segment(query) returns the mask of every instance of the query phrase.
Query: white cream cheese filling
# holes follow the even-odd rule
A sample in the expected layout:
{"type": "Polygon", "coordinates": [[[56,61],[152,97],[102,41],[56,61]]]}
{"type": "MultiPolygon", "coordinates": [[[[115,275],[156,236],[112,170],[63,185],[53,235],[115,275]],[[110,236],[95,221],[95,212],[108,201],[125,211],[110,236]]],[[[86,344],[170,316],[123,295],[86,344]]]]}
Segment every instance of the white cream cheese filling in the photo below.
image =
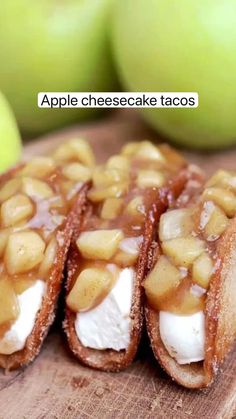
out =
{"type": "Polygon", "coordinates": [[[160,334],[162,341],[170,356],[176,359],[179,364],[187,364],[204,360],[205,332],[205,320],[204,313],[200,311],[192,315],[177,315],[169,312],[161,311],[159,319],[160,334]]]}
{"type": "Polygon", "coordinates": [[[135,272],[133,268],[126,268],[121,271],[114,287],[102,302],[94,308],[86,312],[81,312],[77,314],[75,321],[75,327],[76,333],[82,344],[86,347],[102,350],[107,349],[113,349],[118,351],[127,348],[130,342],[131,324],[131,320],[130,316],[132,303],[133,288],[134,276],[135,272]]]}
{"type": "Polygon", "coordinates": [[[26,340],[31,333],[33,329],[38,311],[41,307],[44,294],[45,294],[46,286],[45,282],[41,280],[37,280],[33,286],[28,289],[18,296],[19,305],[20,309],[20,313],[18,318],[11,327],[0,340],[0,354],[4,354],[9,355],[24,348],[26,340]]]}

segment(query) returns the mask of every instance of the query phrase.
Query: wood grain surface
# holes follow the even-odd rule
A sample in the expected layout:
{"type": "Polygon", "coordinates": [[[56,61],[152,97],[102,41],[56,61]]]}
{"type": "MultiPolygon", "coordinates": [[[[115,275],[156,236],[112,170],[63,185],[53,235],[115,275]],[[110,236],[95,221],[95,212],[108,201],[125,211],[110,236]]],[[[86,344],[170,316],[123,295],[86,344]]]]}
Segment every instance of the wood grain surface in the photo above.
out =
{"type": "MultiPolygon", "coordinates": [[[[174,384],[160,368],[154,359],[145,335],[136,360],[126,371],[119,373],[103,373],[91,370],[80,365],[68,350],[65,339],[60,327],[63,307],[59,307],[59,315],[51,333],[46,340],[39,356],[28,368],[6,374],[0,371],[0,419],[23,419],[100,418],[105,419],[138,418],[199,419],[203,418],[214,419],[220,418],[225,419],[236,417],[236,350],[229,356],[214,385],[209,389],[201,391],[188,391],[174,384]]],[[[74,127],[70,129],[26,144],[24,151],[24,158],[29,159],[32,155],[45,154],[60,142],[72,137],[82,136],[90,140],[100,161],[104,160],[111,154],[119,150],[120,146],[126,142],[138,139],[152,139],[157,141],[162,139],[145,126],[133,112],[117,112],[109,117],[88,125],[74,127]]],[[[209,174],[219,167],[231,169],[236,169],[236,149],[232,149],[217,153],[184,153],[191,161],[200,164],[209,174]]]]}

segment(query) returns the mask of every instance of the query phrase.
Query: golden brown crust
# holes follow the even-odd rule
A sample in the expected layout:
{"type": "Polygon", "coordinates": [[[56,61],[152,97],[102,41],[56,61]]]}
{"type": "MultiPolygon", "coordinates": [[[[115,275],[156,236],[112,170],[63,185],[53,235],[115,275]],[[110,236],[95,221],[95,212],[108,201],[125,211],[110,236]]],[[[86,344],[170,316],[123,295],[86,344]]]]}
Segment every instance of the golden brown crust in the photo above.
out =
{"type": "Polygon", "coordinates": [[[152,309],[150,306],[146,305],[145,310],[145,314],[148,334],[150,339],[153,352],[156,358],[161,365],[171,377],[174,380],[183,386],[194,389],[195,388],[201,388],[205,386],[206,382],[205,373],[203,367],[203,363],[195,363],[184,365],[179,365],[174,358],[171,357],[167,351],[161,339],[159,329],[159,313],[152,309]]]}
{"type": "MultiPolygon", "coordinates": [[[[147,230],[145,233],[145,237],[136,268],[135,282],[134,287],[131,313],[132,325],[130,344],[127,350],[117,351],[111,349],[103,351],[93,349],[84,347],[77,336],[74,325],[75,317],[76,316],[67,306],[66,311],[66,318],[64,324],[64,329],[66,333],[71,351],[77,356],[80,361],[89,366],[100,370],[117,372],[125,368],[131,363],[135,356],[141,336],[143,323],[143,294],[141,286],[141,283],[144,277],[147,264],[147,257],[150,244],[150,240],[152,236],[152,232],[147,230]]],[[[69,292],[70,286],[70,281],[73,276],[73,270],[76,265],[76,260],[78,257],[78,252],[74,241],[70,251],[68,265],[68,276],[67,289],[69,292]]],[[[164,210],[164,203],[161,204],[164,210]]]]}
{"type": "MultiPolygon", "coordinates": [[[[63,271],[73,231],[80,223],[84,204],[85,204],[88,185],[86,184],[81,189],[74,205],[68,216],[64,229],[58,231],[57,236],[62,244],[59,248],[54,265],[53,266],[47,282],[47,292],[43,299],[42,306],[37,316],[33,330],[26,342],[24,349],[9,355],[0,355],[0,367],[10,370],[18,368],[31,362],[38,354],[42,345],[43,341],[46,336],[55,316],[57,300],[60,292],[63,275],[63,271]]],[[[6,179],[6,175],[0,179],[4,182],[6,179]]]]}
{"type": "MultiPolygon", "coordinates": [[[[148,267],[150,263],[150,252],[153,236],[153,230],[161,215],[174,200],[179,196],[191,175],[188,169],[184,169],[175,178],[168,182],[167,186],[159,190],[153,191],[152,200],[153,204],[148,214],[145,228],[144,237],[136,269],[135,283],[133,295],[131,314],[132,322],[131,338],[129,347],[125,350],[117,351],[111,349],[103,351],[84,347],[78,338],[74,326],[75,314],[66,306],[66,315],[64,323],[64,328],[68,341],[70,347],[75,356],[84,364],[96,369],[115,372],[126,368],[133,360],[137,351],[142,332],[143,322],[143,291],[141,284],[147,272],[148,267]]],[[[78,229],[74,233],[68,259],[67,270],[68,275],[66,287],[68,293],[71,287],[71,281],[76,268],[78,265],[78,250],[75,241],[78,237],[80,231],[78,229]]],[[[88,204],[86,211],[87,218],[89,216],[91,209],[88,204]]]]}
{"type": "Polygon", "coordinates": [[[217,247],[218,267],[211,282],[210,290],[209,290],[206,308],[206,329],[207,331],[205,369],[209,383],[214,377],[225,357],[232,348],[236,337],[236,306],[235,302],[236,288],[236,216],[232,221],[219,243],[217,247]]]}
{"type": "Polygon", "coordinates": [[[228,353],[231,349],[236,337],[236,306],[235,302],[236,286],[236,216],[231,222],[228,228],[218,243],[216,253],[217,261],[217,269],[212,277],[207,297],[205,314],[206,324],[205,361],[183,365],[179,365],[176,360],[169,355],[161,339],[159,329],[159,313],[154,310],[146,303],[145,314],[148,333],[153,351],[156,358],[173,380],[187,388],[194,389],[198,389],[203,388],[211,384],[221,364],[228,353]]]}

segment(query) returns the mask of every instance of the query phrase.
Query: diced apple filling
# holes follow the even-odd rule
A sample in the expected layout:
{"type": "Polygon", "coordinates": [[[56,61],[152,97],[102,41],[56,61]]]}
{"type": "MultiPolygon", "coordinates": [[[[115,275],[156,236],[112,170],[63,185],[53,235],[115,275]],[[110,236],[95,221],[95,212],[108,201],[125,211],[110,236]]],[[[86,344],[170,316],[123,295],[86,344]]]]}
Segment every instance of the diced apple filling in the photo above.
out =
{"type": "Polygon", "coordinates": [[[141,188],[156,187],[158,188],[163,186],[165,182],[165,177],[163,173],[161,172],[156,171],[152,170],[140,170],[137,177],[137,181],[136,182],[138,187],[141,188]]]}
{"type": "Polygon", "coordinates": [[[104,201],[101,212],[101,218],[105,220],[111,220],[115,218],[120,214],[123,204],[123,200],[120,198],[109,198],[104,201]]]}
{"type": "Polygon", "coordinates": [[[158,147],[155,146],[151,143],[147,141],[144,141],[140,142],[131,142],[126,145],[122,148],[122,154],[129,157],[135,157],[143,159],[147,159],[154,160],[160,162],[165,162],[165,158],[161,152],[158,147]]]}
{"type": "Polygon", "coordinates": [[[32,216],[34,211],[34,207],[32,203],[28,197],[22,194],[16,194],[3,203],[1,207],[1,220],[4,227],[14,226],[16,224],[21,221],[26,220],[31,216],[32,216]]]}
{"type": "Polygon", "coordinates": [[[119,198],[123,196],[128,190],[128,182],[124,182],[126,183],[119,183],[103,188],[105,187],[97,188],[92,188],[88,193],[88,198],[93,202],[100,202],[108,198],[119,198]]]}
{"type": "Polygon", "coordinates": [[[100,230],[84,232],[80,235],[76,243],[79,250],[84,258],[91,259],[110,260],[117,250],[120,243],[124,236],[121,230],[115,229],[113,230],[100,230]]]}
{"type": "Polygon", "coordinates": [[[142,196],[138,196],[134,198],[128,203],[128,204],[124,212],[134,217],[141,216],[143,217],[145,213],[144,200],[142,196]]]}
{"type": "Polygon", "coordinates": [[[94,268],[87,268],[82,271],[77,278],[73,287],[66,299],[67,304],[71,310],[77,312],[90,310],[102,301],[104,297],[108,294],[111,289],[115,279],[112,273],[108,269],[94,268]]]}
{"type": "Polygon", "coordinates": [[[14,195],[20,190],[21,186],[21,180],[16,178],[13,178],[5,183],[0,190],[0,204],[14,195]]]}
{"type": "Polygon", "coordinates": [[[190,267],[195,259],[204,251],[205,247],[205,243],[201,240],[196,237],[189,236],[187,237],[174,239],[162,242],[162,248],[165,254],[170,257],[173,262],[176,266],[190,267]]]}
{"type": "Polygon", "coordinates": [[[203,194],[203,199],[206,200],[210,200],[221,207],[226,214],[230,218],[234,216],[236,212],[236,197],[233,192],[229,191],[231,190],[226,190],[222,188],[214,187],[210,187],[206,189],[205,190],[203,194]]]}
{"type": "Polygon", "coordinates": [[[112,261],[119,266],[124,268],[134,266],[138,259],[138,253],[128,253],[121,250],[118,250],[114,257],[113,257],[112,261]]]}
{"type": "Polygon", "coordinates": [[[213,270],[213,262],[211,258],[208,254],[204,252],[194,261],[192,269],[192,277],[193,281],[201,287],[207,289],[209,285],[210,280],[213,270]]]}
{"type": "Polygon", "coordinates": [[[75,161],[75,160],[89,167],[93,167],[95,163],[95,159],[91,148],[88,142],[82,139],[73,139],[64,144],[57,148],[56,152],[54,154],[54,158],[59,161],[65,162],[66,161],[75,161]]]}
{"type": "Polygon", "coordinates": [[[9,235],[5,253],[5,261],[8,272],[13,275],[23,273],[29,271],[35,267],[42,261],[44,254],[45,244],[41,237],[36,233],[32,231],[24,231],[15,233],[9,235]]]}
{"type": "Polygon", "coordinates": [[[166,161],[165,158],[159,149],[151,143],[147,141],[142,141],[135,154],[136,157],[143,159],[148,159],[153,160],[164,163],[166,161]]]}
{"type": "Polygon", "coordinates": [[[176,292],[168,302],[164,308],[164,310],[169,311],[176,314],[183,315],[190,315],[200,311],[204,310],[204,294],[200,288],[196,290],[193,288],[198,286],[196,284],[192,286],[190,282],[188,284],[187,280],[183,280],[176,292]]]}
{"type": "Polygon", "coordinates": [[[154,309],[159,310],[163,307],[163,305],[166,301],[177,288],[181,281],[181,276],[180,272],[166,257],[162,255],[158,260],[154,267],[145,280],[144,285],[146,295],[150,304],[154,309]]]}
{"type": "Polygon", "coordinates": [[[193,230],[194,224],[192,216],[192,211],[189,209],[178,209],[172,210],[167,212],[162,215],[160,219],[159,230],[159,236],[161,241],[171,240],[172,239],[185,237],[189,235],[193,230]]]}
{"type": "Polygon", "coordinates": [[[234,192],[236,192],[236,177],[235,173],[223,170],[218,170],[215,175],[214,174],[207,183],[207,187],[220,187],[232,190],[234,192]]]}
{"type": "Polygon", "coordinates": [[[94,171],[93,176],[93,183],[96,188],[104,187],[105,188],[114,185],[118,183],[122,183],[127,181],[127,173],[122,170],[115,168],[105,168],[107,169],[102,168],[98,168],[94,171]]]}
{"type": "Polygon", "coordinates": [[[121,154],[128,157],[132,157],[138,150],[139,146],[140,148],[140,143],[136,142],[129,142],[129,143],[123,146],[121,152],[121,154]]]}
{"type": "Polygon", "coordinates": [[[117,169],[126,173],[128,172],[130,168],[130,164],[128,158],[124,156],[119,155],[115,155],[111,157],[108,160],[106,165],[108,169],[117,169]]]}
{"type": "Polygon", "coordinates": [[[22,178],[22,192],[29,196],[38,200],[41,200],[50,198],[53,196],[53,192],[51,188],[49,187],[47,183],[37,179],[29,177],[26,177],[22,178]]]}
{"type": "Polygon", "coordinates": [[[206,184],[207,187],[225,187],[230,179],[232,177],[230,173],[224,170],[218,170],[208,181],[206,184]]]}
{"type": "Polygon", "coordinates": [[[90,180],[92,176],[92,173],[90,169],[89,168],[78,163],[70,163],[63,168],[62,172],[64,176],[73,181],[77,181],[76,182],[80,181],[85,182],[90,180]]]}
{"type": "Polygon", "coordinates": [[[34,176],[38,178],[43,178],[49,175],[54,171],[56,167],[55,163],[53,159],[49,157],[35,157],[28,163],[26,165],[20,172],[20,175],[28,177],[34,176]]]}
{"type": "Polygon", "coordinates": [[[220,235],[225,231],[227,226],[229,222],[229,220],[225,214],[222,210],[222,209],[217,206],[214,206],[213,210],[211,212],[209,220],[205,226],[204,229],[204,235],[206,239],[211,241],[219,238],[220,235]]]}
{"type": "Polygon", "coordinates": [[[230,179],[227,180],[227,187],[228,187],[235,192],[236,192],[236,176],[235,174],[231,176],[230,179]]]}
{"type": "Polygon", "coordinates": [[[42,275],[42,277],[46,277],[46,276],[49,272],[52,266],[55,261],[57,249],[57,242],[55,238],[53,237],[49,243],[45,251],[44,257],[40,265],[39,270],[39,275],[42,275]]]}
{"type": "Polygon", "coordinates": [[[139,254],[140,245],[142,241],[142,237],[130,237],[122,240],[119,245],[119,248],[113,259],[113,262],[118,265],[122,267],[132,266],[137,262],[139,254]]]}
{"type": "Polygon", "coordinates": [[[1,278],[0,281],[0,325],[16,320],[19,314],[19,307],[16,294],[15,295],[14,289],[11,282],[12,281],[7,278],[1,278]]]}

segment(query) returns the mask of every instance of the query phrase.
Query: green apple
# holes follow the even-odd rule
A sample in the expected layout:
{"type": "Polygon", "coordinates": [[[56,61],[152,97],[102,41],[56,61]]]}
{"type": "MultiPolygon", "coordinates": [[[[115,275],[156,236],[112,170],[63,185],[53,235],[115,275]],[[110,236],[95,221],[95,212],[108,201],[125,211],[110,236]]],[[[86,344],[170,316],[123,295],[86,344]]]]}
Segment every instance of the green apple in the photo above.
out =
{"type": "Polygon", "coordinates": [[[0,173],[4,171],[12,165],[16,163],[20,156],[21,152],[21,141],[20,136],[14,116],[10,107],[4,96],[0,92],[0,173]]]}
{"type": "Polygon", "coordinates": [[[38,109],[37,104],[37,92],[52,91],[60,92],[73,91],[111,91],[114,87],[115,80],[112,62],[110,55],[108,31],[112,0],[0,0],[0,88],[6,95],[16,115],[20,128],[25,132],[30,135],[54,129],[72,122],[78,121],[89,116],[95,110],[67,109],[38,109]]]}
{"type": "Polygon", "coordinates": [[[166,135],[179,144],[197,148],[219,148],[236,143],[236,0],[134,0],[119,0],[115,9],[113,32],[112,36],[114,51],[120,75],[125,87],[130,91],[187,92],[199,92],[199,107],[195,109],[149,109],[143,110],[144,117],[158,130],[166,135]]]}

